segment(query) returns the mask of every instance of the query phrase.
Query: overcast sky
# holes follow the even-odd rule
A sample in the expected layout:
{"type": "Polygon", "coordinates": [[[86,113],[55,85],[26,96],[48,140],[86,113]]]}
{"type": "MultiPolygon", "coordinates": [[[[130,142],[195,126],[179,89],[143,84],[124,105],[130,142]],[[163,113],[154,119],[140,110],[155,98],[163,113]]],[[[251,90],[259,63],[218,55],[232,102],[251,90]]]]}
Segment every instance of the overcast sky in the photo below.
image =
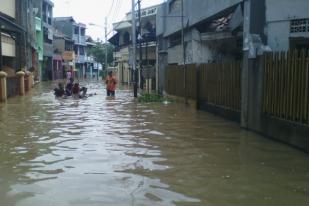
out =
{"type": "MultiPolygon", "coordinates": [[[[105,16],[109,17],[108,18],[108,32],[112,30],[112,23],[122,20],[125,16],[126,13],[131,11],[132,0],[52,0],[54,3],[54,17],[73,16],[75,21],[83,23],[87,25],[87,35],[89,35],[95,39],[100,38],[100,39],[104,38],[104,27],[103,29],[105,16]],[[103,26],[101,27],[89,26],[89,23],[92,23],[103,26]]],[[[142,8],[150,6],[161,3],[165,0],[141,0],[142,8]]]]}

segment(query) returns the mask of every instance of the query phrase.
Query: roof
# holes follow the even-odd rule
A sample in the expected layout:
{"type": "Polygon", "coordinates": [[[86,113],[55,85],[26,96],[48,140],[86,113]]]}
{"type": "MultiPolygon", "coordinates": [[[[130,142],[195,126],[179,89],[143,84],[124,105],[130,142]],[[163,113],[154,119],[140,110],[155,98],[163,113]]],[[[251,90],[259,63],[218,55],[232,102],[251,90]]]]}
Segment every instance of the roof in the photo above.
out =
{"type": "Polygon", "coordinates": [[[115,23],[113,25],[114,30],[119,30],[129,28],[131,28],[132,25],[131,22],[126,20],[127,21],[123,21],[115,23]]]}
{"type": "Polygon", "coordinates": [[[0,14],[0,21],[2,25],[1,30],[4,31],[21,32],[25,32],[25,29],[19,25],[4,16],[1,15],[1,12],[0,14]]]}
{"type": "Polygon", "coordinates": [[[110,43],[116,46],[118,46],[119,42],[119,37],[120,37],[119,33],[117,33],[114,35],[109,39],[108,40],[110,43]]]}
{"type": "Polygon", "coordinates": [[[75,22],[74,18],[71,16],[67,17],[54,17],[53,20],[56,21],[66,21],[70,20],[74,22],[75,22]]]}
{"type": "Polygon", "coordinates": [[[53,33],[54,37],[59,38],[61,38],[67,41],[75,42],[73,41],[75,40],[73,40],[69,37],[60,31],[54,28],[53,31],[53,33]]]}
{"type": "Polygon", "coordinates": [[[50,0],[44,0],[44,2],[45,2],[53,7],[54,7],[54,3],[50,0]]]}

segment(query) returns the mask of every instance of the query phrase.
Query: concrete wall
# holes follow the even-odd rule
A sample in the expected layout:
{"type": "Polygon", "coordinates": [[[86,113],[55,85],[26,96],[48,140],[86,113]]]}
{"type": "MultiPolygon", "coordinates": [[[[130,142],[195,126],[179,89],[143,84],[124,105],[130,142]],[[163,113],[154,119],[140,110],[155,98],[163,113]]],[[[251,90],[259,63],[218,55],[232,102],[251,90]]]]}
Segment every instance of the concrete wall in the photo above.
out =
{"type": "Polygon", "coordinates": [[[54,49],[56,49],[61,53],[63,53],[65,50],[65,40],[63,39],[54,39],[53,44],[54,49]]]}
{"type": "Polygon", "coordinates": [[[69,37],[73,39],[74,29],[73,23],[68,21],[54,21],[54,27],[69,37]]]}
{"type": "Polygon", "coordinates": [[[13,18],[17,17],[16,16],[15,13],[15,0],[1,0],[0,12],[1,12],[13,18]]]}
{"type": "Polygon", "coordinates": [[[167,59],[168,64],[182,64],[183,60],[182,45],[178,45],[173,47],[168,48],[167,52],[168,52],[169,56],[168,54],[168,61],[167,59]]]}
{"type": "Polygon", "coordinates": [[[280,51],[284,50],[285,51],[289,49],[289,44],[290,30],[290,20],[294,19],[298,19],[309,18],[309,4],[308,0],[296,0],[292,1],[290,0],[280,0],[280,3],[278,3],[278,0],[266,0],[266,30],[268,38],[268,45],[275,51],[280,51]]]}
{"type": "MultiPolygon", "coordinates": [[[[244,0],[193,0],[195,1],[189,0],[184,0],[184,21],[186,25],[190,27],[218,13],[219,12],[229,8],[243,1],[244,0]]],[[[165,15],[158,15],[158,18],[163,18],[163,20],[158,19],[158,27],[159,29],[157,33],[158,34],[162,33],[162,28],[164,31],[164,36],[168,36],[176,32],[181,30],[182,26],[181,25],[181,18],[173,17],[167,17],[170,16],[181,16],[181,8],[174,10],[176,11],[169,12],[169,4],[172,0],[168,0],[159,10],[159,13],[165,15]],[[162,25],[162,23],[165,24],[166,25],[162,25]]]]}

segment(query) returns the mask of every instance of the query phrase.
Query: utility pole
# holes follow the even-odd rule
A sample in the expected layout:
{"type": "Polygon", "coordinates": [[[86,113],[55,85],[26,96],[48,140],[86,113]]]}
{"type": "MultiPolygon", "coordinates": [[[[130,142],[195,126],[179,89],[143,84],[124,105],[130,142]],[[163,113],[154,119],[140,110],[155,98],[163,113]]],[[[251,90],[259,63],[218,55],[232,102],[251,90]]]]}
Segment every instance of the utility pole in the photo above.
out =
{"type": "Polygon", "coordinates": [[[139,60],[140,68],[140,88],[143,89],[143,83],[142,72],[143,62],[142,45],[142,32],[141,15],[141,0],[138,0],[138,10],[139,26],[139,39],[138,37],[139,43],[139,50],[140,56],[139,60]]]}
{"type": "Polygon", "coordinates": [[[136,67],[136,22],[135,5],[135,0],[132,0],[132,63],[134,75],[134,96],[136,99],[137,95],[137,85],[138,73],[136,67]]]}
{"type": "Polygon", "coordinates": [[[185,43],[184,38],[184,0],[181,0],[181,17],[182,33],[182,44],[183,56],[184,72],[184,96],[185,104],[187,104],[187,93],[186,91],[187,87],[186,83],[187,77],[186,78],[187,73],[186,58],[185,43]]]}
{"type": "Polygon", "coordinates": [[[108,47],[107,42],[107,17],[105,17],[105,69],[107,72],[107,63],[108,65],[107,60],[108,54],[108,50],[107,45],[108,47]]]}

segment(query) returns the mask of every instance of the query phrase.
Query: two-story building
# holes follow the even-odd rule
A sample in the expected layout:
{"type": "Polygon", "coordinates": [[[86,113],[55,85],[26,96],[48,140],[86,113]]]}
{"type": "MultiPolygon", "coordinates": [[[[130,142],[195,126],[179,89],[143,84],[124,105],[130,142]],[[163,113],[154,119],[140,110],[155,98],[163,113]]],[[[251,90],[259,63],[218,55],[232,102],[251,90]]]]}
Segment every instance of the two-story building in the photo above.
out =
{"type": "Polygon", "coordinates": [[[75,63],[75,54],[73,49],[74,47],[74,41],[68,37],[60,31],[56,29],[55,28],[53,33],[54,35],[53,45],[54,49],[53,64],[53,79],[61,79],[65,78],[65,75],[66,71],[70,70],[71,68],[75,63]]]}
{"type": "MultiPolygon", "coordinates": [[[[147,7],[148,8],[141,9],[141,22],[139,31],[137,37],[137,43],[138,43],[136,52],[137,56],[136,58],[139,71],[140,86],[143,87],[146,79],[153,79],[153,83],[155,83],[155,76],[156,54],[156,18],[158,5],[147,7]]],[[[113,28],[116,32],[116,34],[108,40],[115,46],[116,51],[114,57],[117,65],[118,75],[119,82],[128,83],[132,82],[132,72],[131,68],[132,62],[132,45],[131,47],[132,39],[131,35],[132,33],[132,16],[130,11],[126,16],[125,20],[113,24],[113,28]]],[[[136,11],[136,18],[139,19],[139,15],[136,11]]],[[[155,89],[155,84],[153,86],[155,89]]]]}
{"type": "Polygon", "coordinates": [[[85,52],[87,44],[86,43],[86,25],[81,23],[77,23],[74,19],[73,17],[58,17],[54,18],[54,27],[61,32],[74,41],[74,45],[73,49],[75,53],[75,62],[74,69],[76,69],[77,73],[80,78],[84,77],[86,70],[86,56],[85,52]]]}

